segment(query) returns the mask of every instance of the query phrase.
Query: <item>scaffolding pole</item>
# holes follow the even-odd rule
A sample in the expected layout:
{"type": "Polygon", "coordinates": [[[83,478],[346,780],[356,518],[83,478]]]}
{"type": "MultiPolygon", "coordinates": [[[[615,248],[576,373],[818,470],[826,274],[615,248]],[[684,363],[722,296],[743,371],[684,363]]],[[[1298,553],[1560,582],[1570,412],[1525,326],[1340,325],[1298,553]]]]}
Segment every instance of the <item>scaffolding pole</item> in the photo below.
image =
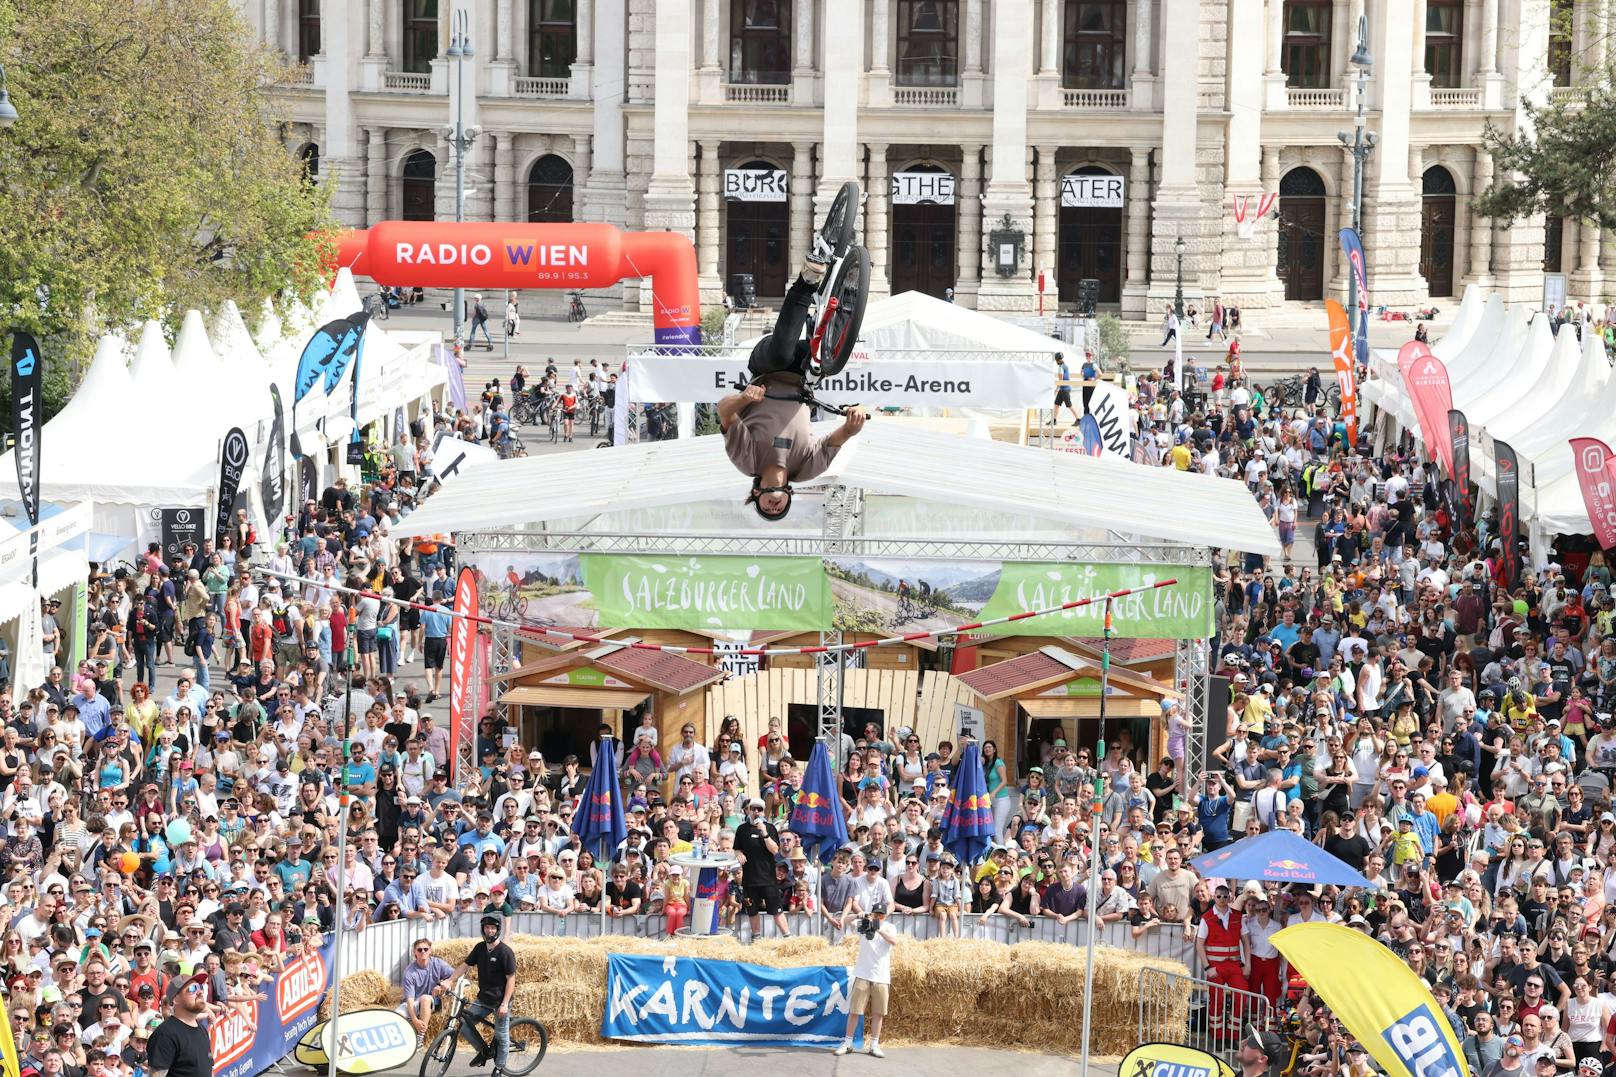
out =
{"type": "Polygon", "coordinates": [[[1201,771],[1207,750],[1210,717],[1207,706],[1210,670],[1209,665],[1210,640],[1202,639],[1176,640],[1175,653],[1175,682],[1183,694],[1183,705],[1187,726],[1184,764],[1180,774],[1181,792],[1199,787],[1203,775],[1201,771]]]}

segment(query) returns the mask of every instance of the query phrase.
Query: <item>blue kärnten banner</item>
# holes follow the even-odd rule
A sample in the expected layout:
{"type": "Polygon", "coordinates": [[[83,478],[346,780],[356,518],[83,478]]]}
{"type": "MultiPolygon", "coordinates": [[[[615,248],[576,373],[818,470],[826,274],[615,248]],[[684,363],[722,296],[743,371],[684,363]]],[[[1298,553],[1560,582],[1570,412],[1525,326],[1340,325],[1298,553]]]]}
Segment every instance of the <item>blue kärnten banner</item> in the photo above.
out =
{"type": "Polygon", "coordinates": [[[225,1003],[222,1017],[211,1022],[208,1029],[214,1063],[214,1077],[257,1077],[286,1056],[318,1019],[319,1005],[329,986],[333,946],[329,943],[314,953],[289,960],[276,978],[264,1001],[225,1003]]]}
{"type": "Polygon", "coordinates": [[[606,1009],[602,1021],[602,1038],[642,1042],[661,1042],[709,1046],[747,1044],[808,1047],[838,1043],[844,1034],[851,986],[850,969],[843,967],[774,968],[727,961],[666,956],[612,954],[608,956],[606,1009]]]}

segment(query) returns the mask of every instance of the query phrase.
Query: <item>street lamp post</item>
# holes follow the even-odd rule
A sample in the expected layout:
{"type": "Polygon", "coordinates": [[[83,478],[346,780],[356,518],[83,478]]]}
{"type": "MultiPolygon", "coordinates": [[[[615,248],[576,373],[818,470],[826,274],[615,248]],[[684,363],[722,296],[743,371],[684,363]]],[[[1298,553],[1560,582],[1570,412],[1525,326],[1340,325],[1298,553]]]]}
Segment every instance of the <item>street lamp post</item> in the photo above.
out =
{"type": "MultiPolygon", "coordinates": [[[[1357,99],[1353,133],[1338,132],[1338,140],[1351,151],[1354,163],[1353,182],[1352,227],[1362,241],[1363,178],[1366,162],[1376,142],[1376,136],[1366,131],[1366,88],[1373,61],[1367,38],[1367,18],[1361,15],[1358,22],[1356,48],[1349,62],[1357,69],[1357,99]]],[[[1355,341],[1360,333],[1356,273],[1348,273],[1349,301],[1347,312],[1355,341]]],[[[1356,357],[1357,362],[1366,362],[1368,357],[1356,357]]]]}
{"type": "MultiPolygon", "coordinates": [[[[455,218],[458,223],[465,220],[465,155],[477,137],[477,128],[468,129],[464,124],[464,73],[466,62],[476,55],[470,38],[469,13],[461,10],[454,12],[450,43],[445,55],[456,67],[455,123],[448,140],[455,159],[456,196],[455,218]]],[[[453,325],[455,343],[461,343],[464,303],[464,288],[455,288],[454,293],[453,325]]]]}
{"type": "MultiPolygon", "coordinates": [[[[1184,316],[1183,269],[1183,262],[1186,245],[1183,238],[1180,236],[1175,239],[1176,267],[1175,298],[1174,303],[1175,315],[1181,322],[1184,316]]],[[[1178,330],[1182,334],[1182,324],[1178,330]]]]}
{"type": "Polygon", "coordinates": [[[10,127],[19,118],[19,114],[9,98],[5,69],[0,64],[0,128],[10,127]]]}

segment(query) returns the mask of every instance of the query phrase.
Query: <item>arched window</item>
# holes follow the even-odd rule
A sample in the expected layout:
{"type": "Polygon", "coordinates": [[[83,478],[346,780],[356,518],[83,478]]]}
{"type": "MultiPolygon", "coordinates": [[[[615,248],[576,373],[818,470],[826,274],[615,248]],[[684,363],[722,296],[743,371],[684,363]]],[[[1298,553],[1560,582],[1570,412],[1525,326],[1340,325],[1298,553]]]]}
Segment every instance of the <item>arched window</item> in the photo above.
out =
{"type": "Polygon", "coordinates": [[[1285,0],[1282,67],[1287,77],[1287,85],[1302,88],[1327,88],[1330,83],[1331,26],[1334,0],[1285,0]]]}
{"type": "Polygon", "coordinates": [[[439,0],[403,0],[402,24],[403,28],[403,71],[417,73],[429,73],[431,61],[438,57],[439,31],[439,0]]]}
{"type": "Polygon", "coordinates": [[[577,52],[576,7],[574,0],[530,0],[529,9],[530,41],[529,72],[533,77],[554,78],[569,78],[577,52]]]}
{"type": "Polygon", "coordinates": [[[1552,0],[1550,14],[1548,55],[1547,60],[1553,86],[1560,87],[1573,85],[1572,52],[1574,29],[1574,0],[1552,0]]]}
{"type": "Polygon", "coordinates": [[[1463,81],[1462,52],[1464,0],[1427,0],[1425,68],[1431,78],[1431,86],[1447,88],[1459,87],[1463,81]]]}
{"type": "Polygon", "coordinates": [[[435,208],[436,195],[435,186],[437,163],[433,154],[425,150],[416,150],[407,157],[403,168],[401,217],[405,220],[431,221],[435,219],[435,208]]]}
{"type": "Polygon", "coordinates": [[[1563,273],[1562,263],[1564,218],[1557,215],[1550,215],[1545,217],[1545,232],[1544,255],[1541,267],[1545,273],[1563,273]]]}
{"type": "Polygon", "coordinates": [[[567,161],[557,155],[547,155],[538,159],[530,169],[528,183],[528,220],[532,222],[569,223],[573,221],[573,168],[567,161]]]}
{"type": "MultiPolygon", "coordinates": [[[[1124,87],[1125,69],[1126,3],[1122,0],[1095,2],[1091,0],[1066,0],[1063,33],[1063,85],[1068,88],[1103,89],[1119,89],[1124,87]]],[[[1148,5],[1142,5],[1140,17],[1148,17],[1148,5]]]]}
{"type": "Polygon", "coordinates": [[[730,82],[749,84],[789,84],[791,77],[791,0],[731,0],[730,82]]]}
{"type": "Polygon", "coordinates": [[[321,51],[321,29],[320,0],[298,0],[298,57],[300,62],[307,63],[321,51]]]}
{"type": "Polygon", "coordinates": [[[1278,246],[1275,272],[1284,285],[1285,299],[1292,301],[1317,301],[1323,298],[1326,204],[1325,185],[1318,173],[1307,167],[1298,167],[1285,174],[1280,183],[1278,246]]]}
{"type": "Polygon", "coordinates": [[[898,16],[896,84],[908,86],[955,86],[958,80],[958,0],[899,0],[898,16]]]}
{"type": "Polygon", "coordinates": [[[298,150],[298,158],[302,166],[303,178],[306,185],[312,186],[318,182],[320,161],[320,153],[319,146],[314,143],[307,143],[298,150]]]}
{"type": "Polygon", "coordinates": [[[1443,166],[1431,166],[1422,175],[1422,212],[1420,272],[1427,282],[1428,293],[1432,298],[1447,297],[1453,295],[1454,254],[1456,227],[1456,185],[1453,175],[1443,166]]]}

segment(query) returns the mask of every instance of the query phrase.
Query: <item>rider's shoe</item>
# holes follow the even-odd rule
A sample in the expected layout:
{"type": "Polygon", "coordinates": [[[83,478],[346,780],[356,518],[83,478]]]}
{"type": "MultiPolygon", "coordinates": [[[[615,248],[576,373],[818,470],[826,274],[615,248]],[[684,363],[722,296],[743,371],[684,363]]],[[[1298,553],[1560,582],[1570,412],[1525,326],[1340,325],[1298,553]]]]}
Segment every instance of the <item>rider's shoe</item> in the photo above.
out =
{"type": "Polygon", "coordinates": [[[475,1052],[468,1064],[473,1068],[485,1066],[490,1060],[492,1056],[491,1052],[484,1051],[480,1051],[475,1052]]]}
{"type": "Polygon", "coordinates": [[[816,230],[812,238],[812,248],[808,256],[810,263],[817,263],[822,267],[827,266],[835,260],[836,254],[834,247],[821,232],[816,230]]]}
{"type": "Polygon", "coordinates": [[[823,261],[819,260],[822,253],[816,249],[804,263],[800,271],[800,276],[803,281],[811,286],[818,287],[823,280],[828,269],[831,257],[827,252],[823,261]]]}

